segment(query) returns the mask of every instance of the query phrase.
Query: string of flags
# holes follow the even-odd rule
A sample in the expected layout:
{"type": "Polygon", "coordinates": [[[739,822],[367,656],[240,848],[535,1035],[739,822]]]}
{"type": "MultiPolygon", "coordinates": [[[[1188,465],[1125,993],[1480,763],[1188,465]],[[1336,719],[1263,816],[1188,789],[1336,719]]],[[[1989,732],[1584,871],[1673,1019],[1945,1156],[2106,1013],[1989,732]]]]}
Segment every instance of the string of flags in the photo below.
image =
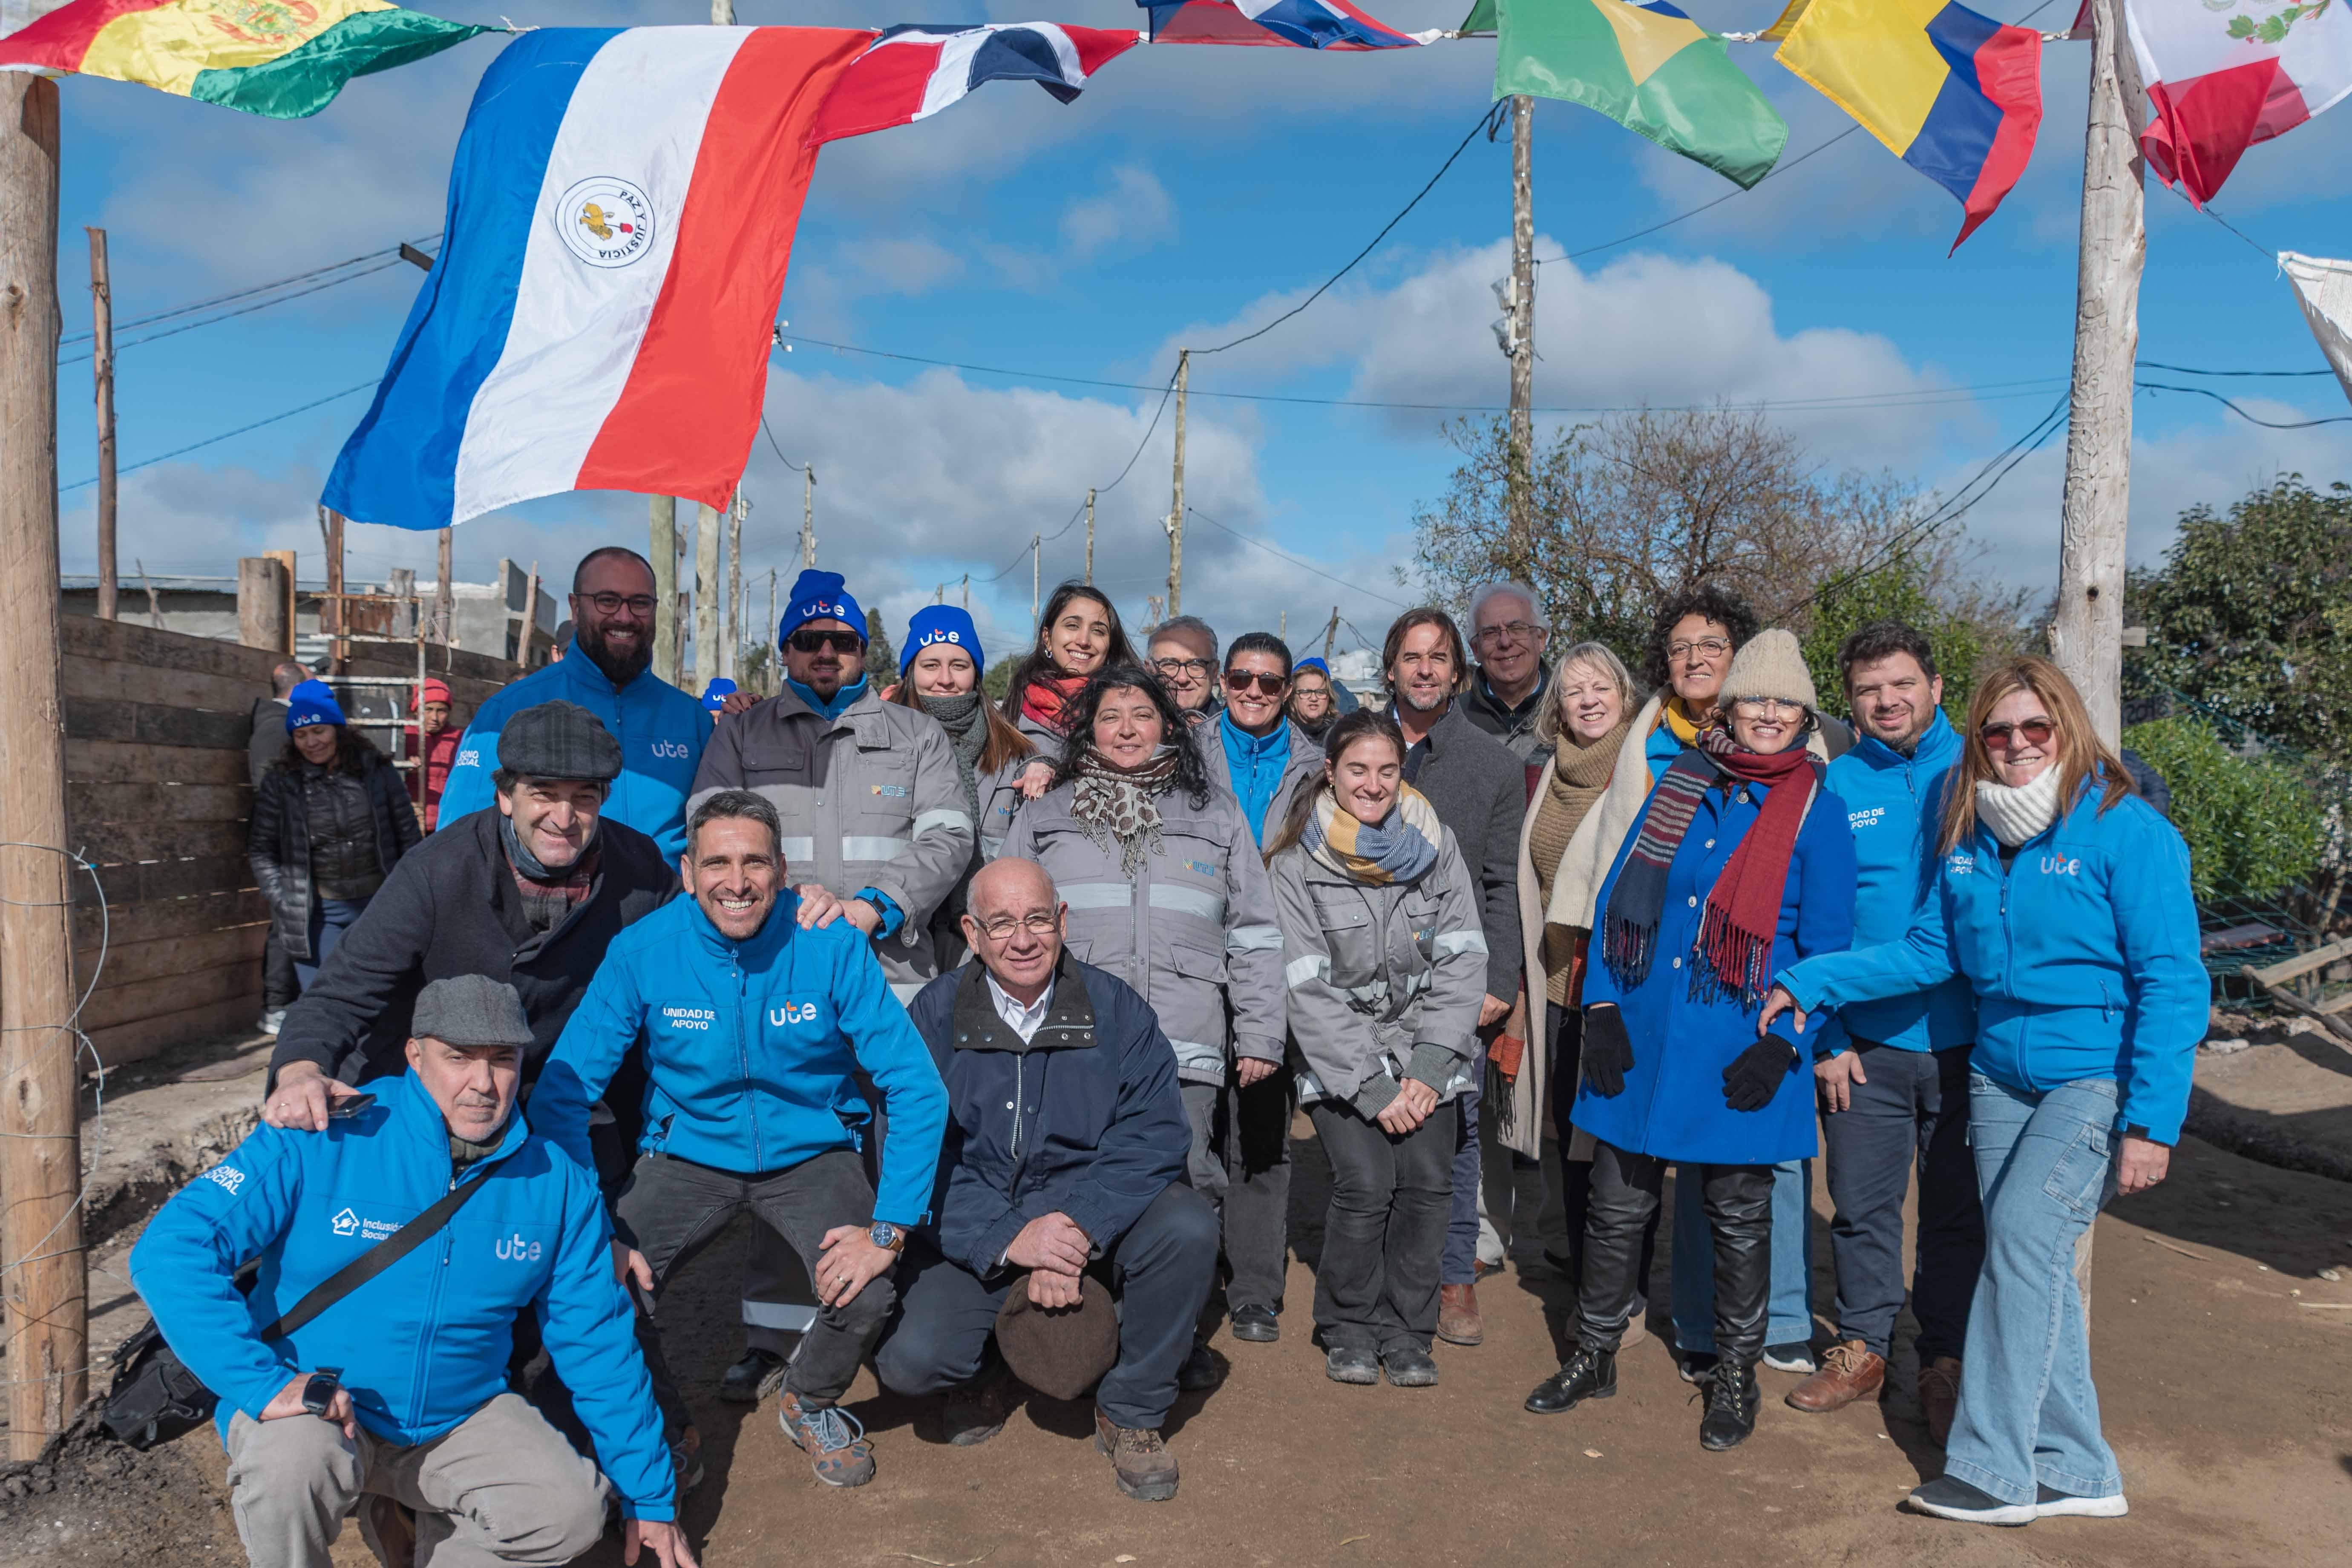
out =
{"type": "MultiPolygon", "coordinates": [[[[444,249],[418,294],[371,408],[334,464],[324,500],[353,520],[433,530],[524,500],[575,489],[618,489],[725,504],[755,436],[767,349],[802,203],[824,144],[931,117],[990,81],[1031,81],[1068,103],[1111,61],[1143,43],[1377,52],[1489,35],[1497,40],[1494,98],[1529,94],[1580,103],[1748,188],[1769,174],[1786,148],[1788,127],[1727,46],[1756,43],[1963,205],[1955,249],[1990,216],[2027,168],[2042,116],[2040,60],[2046,41],[2094,36],[2091,0],[2063,35],[2000,24],[1953,0],[1791,0],[1757,34],[1711,34],[1667,0],[1476,0],[1457,28],[1413,33],[1390,26],[1349,0],[1137,0],[1144,27],[1107,30],[1041,22],[860,28],[695,26],[523,29],[448,21],[380,0],[72,0],[0,39],[0,69],[102,76],[274,119],[315,115],[352,79],[421,60],[488,31],[515,34],[481,79],[452,166],[444,249]],[[605,108],[618,97],[640,107],[621,118],[605,108]]],[[[2125,26],[2149,109],[2141,144],[2150,167],[2200,205],[2212,199],[2248,147],[2287,132],[2352,93],[2352,6],[2326,0],[2124,0],[2125,26]]],[[[2297,297],[2352,396],[2352,268],[2295,257],[2297,297]]]]}

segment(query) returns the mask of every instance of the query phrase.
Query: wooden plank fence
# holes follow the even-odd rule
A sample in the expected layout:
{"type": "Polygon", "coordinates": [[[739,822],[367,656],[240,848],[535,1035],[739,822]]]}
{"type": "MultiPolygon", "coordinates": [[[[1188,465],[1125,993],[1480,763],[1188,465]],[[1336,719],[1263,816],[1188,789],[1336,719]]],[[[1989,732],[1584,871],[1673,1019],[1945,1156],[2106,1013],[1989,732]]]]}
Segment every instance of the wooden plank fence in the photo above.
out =
{"type": "MultiPolygon", "coordinates": [[[[253,703],[269,692],[268,674],[280,654],[134,625],[71,616],[61,622],[69,845],[95,864],[105,903],[103,918],[89,876],[77,875],[74,938],[77,985],[87,987],[103,945],[105,960],[80,1023],[109,1067],[250,1024],[260,1012],[261,960],[269,917],[245,856],[251,798],[247,759],[253,703]]],[[[449,684],[460,720],[520,672],[514,664],[472,653],[431,647],[427,672],[449,684]]],[[[396,645],[358,645],[347,674],[412,677],[414,652],[396,645]]]]}

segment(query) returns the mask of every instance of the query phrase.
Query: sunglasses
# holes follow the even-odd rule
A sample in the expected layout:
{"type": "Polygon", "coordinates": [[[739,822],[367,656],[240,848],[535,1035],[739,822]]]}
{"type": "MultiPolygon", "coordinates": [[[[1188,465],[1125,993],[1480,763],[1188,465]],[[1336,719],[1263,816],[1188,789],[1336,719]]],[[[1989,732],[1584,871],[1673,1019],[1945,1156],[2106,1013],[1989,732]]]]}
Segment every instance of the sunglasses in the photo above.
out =
{"type": "Polygon", "coordinates": [[[1260,672],[1228,670],[1223,676],[1227,689],[1235,693],[1246,692],[1254,684],[1260,694],[1270,697],[1279,695],[1288,683],[1286,677],[1260,672]]]}
{"type": "Polygon", "coordinates": [[[797,630],[788,637],[788,646],[794,651],[804,654],[814,654],[828,647],[844,654],[856,654],[863,647],[864,639],[855,633],[847,630],[797,630]]]}
{"type": "Polygon", "coordinates": [[[1990,752],[2006,752],[2017,742],[2034,748],[2046,747],[2054,732],[2054,723],[2046,718],[2036,718],[2013,724],[2006,722],[1987,723],[1979,731],[1979,739],[1990,752]]]}

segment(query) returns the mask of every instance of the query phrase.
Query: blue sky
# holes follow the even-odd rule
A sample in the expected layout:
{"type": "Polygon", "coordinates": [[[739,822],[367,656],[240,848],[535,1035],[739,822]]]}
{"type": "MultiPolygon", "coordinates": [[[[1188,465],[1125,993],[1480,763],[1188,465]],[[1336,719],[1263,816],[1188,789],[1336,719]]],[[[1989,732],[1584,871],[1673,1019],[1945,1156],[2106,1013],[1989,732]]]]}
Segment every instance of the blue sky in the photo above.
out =
{"type": "MultiPolygon", "coordinates": [[[[1169,46],[1131,50],[1069,107],[1023,83],[991,87],[929,121],[828,147],[810,194],[781,311],[791,333],[966,363],[1123,383],[1164,384],[1179,345],[1220,343],[1289,308],[1362,246],[1442,164],[1489,99],[1494,44],[1467,40],[1370,56],[1169,46]]],[[[1948,259],[1958,205],[1861,132],[1749,193],[1633,244],[1541,269],[1537,405],[1577,408],[1764,401],[1824,467],[1884,469],[1952,487],[2048,409],[2070,365],[2086,45],[2044,49],[2045,120],[2029,174],[2000,213],[1948,259]]],[[[1186,499],[1236,532],[1188,529],[1185,607],[1232,631],[1321,623],[1332,605],[1373,640],[1400,600],[1415,505],[1440,496],[1454,463],[1436,414],[1286,405],[1204,396],[1214,391],[1499,406],[1507,387],[1487,284],[1507,269],[1508,140],[1475,142],[1371,258],[1309,310],[1244,348],[1194,363],[1186,499]],[[1236,535],[1312,563],[1337,584],[1236,535]]],[[[156,311],[434,233],[471,88],[504,39],[488,36],[421,64],[357,82],[314,121],[268,122],[113,82],[66,80],[62,292],[68,334],[89,329],[85,223],[110,229],[118,317],[156,311]]],[[[819,558],[894,622],[969,571],[991,647],[1019,640],[1029,606],[1028,534],[1054,532],[1135,453],[1159,396],[805,349],[773,358],[767,412],[786,455],[816,462],[819,558]]],[[[123,351],[117,369],[121,461],[126,467],[380,374],[419,275],[400,266],[243,318],[123,351]]],[[[312,507],[325,468],[365,403],[360,395],[124,477],[123,568],[228,575],[237,554],[285,547],[318,561],[312,507]]],[[[2271,260],[2151,181],[2141,356],[2208,369],[2316,369],[2324,364],[2271,260]]],[[[2352,426],[2266,432],[2200,398],[2142,394],[2136,409],[2133,557],[2153,557],[2183,506],[2227,500],[2284,470],[2325,482],[2347,472],[2352,426]]],[[[1615,239],[1733,188],[1583,109],[1539,100],[1534,160],[1538,257],[1615,239]]],[[[2216,205],[2262,247],[2351,255],[2352,110],[2252,151],[2216,205]]],[[[457,531],[459,576],[480,581],[501,554],[556,576],[595,543],[645,540],[641,498],[581,493],[492,514],[457,531]]],[[[1125,482],[1101,499],[1096,573],[1132,619],[1165,584],[1170,427],[1163,417],[1125,482]]],[[[1990,576],[2037,588],[2054,580],[2063,437],[2027,461],[1966,520],[1990,576]]],[[[877,9],[876,0],[738,0],[744,23],[1018,20],[1140,26],[1129,0],[877,9]]],[[[748,574],[796,570],[801,481],[761,442],[746,472],[748,574]]],[[[1733,49],[1790,121],[1791,158],[1851,124],[1756,45],[1733,49]]],[[[517,24],[688,22],[703,5],[500,0],[517,24]]],[[[2334,380],[2209,382],[2275,420],[2346,414],[2334,380]]],[[[60,480],[94,474],[87,363],[60,370],[60,480]]],[[[432,566],[432,536],[355,527],[352,571],[432,566]]],[[[1386,0],[1374,13],[1405,29],[1453,25],[1464,0],[1386,0]]],[[[64,496],[65,568],[90,568],[90,489],[64,496]]],[[[1703,26],[1761,27],[1775,0],[1691,3],[1703,26]]],[[[1079,569],[1082,528],[1045,548],[1045,584],[1079,569]]],[[[2063,26],[2072,0],[2034,18],[2063,26]]]]}

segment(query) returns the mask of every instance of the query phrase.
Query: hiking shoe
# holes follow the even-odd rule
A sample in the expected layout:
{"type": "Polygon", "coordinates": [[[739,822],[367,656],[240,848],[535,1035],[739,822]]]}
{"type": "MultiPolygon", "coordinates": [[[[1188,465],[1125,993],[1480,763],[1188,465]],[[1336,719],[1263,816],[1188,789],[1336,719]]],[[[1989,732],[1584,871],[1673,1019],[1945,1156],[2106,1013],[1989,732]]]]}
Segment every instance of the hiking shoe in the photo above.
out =
{"type": "Polygon", "coordinates": [[[1841,1341],[1824,1352],[1822,1368],[1785,1395],[1785,1404],[1805,1413],[1822,1414],[1842,1409],[1866,1395],[1877,1394],[1883,1388],[1886,1368],[1885,1358],[1868,1350],[1863,1341],[1841,1341]]]}
{"type": "Polygon", "coordinates": [[[1250,1302],[1234,1309],[1230,1317],[1230,1331],[1234,1340],[1253,1342],[1270,1343],[1278,1342],[1280,1331],[1278,1315],[1270,1308],[1250,1302]]]}
{"type": "Polygon", "coordinates": [[[1753,1433],[1760,1403],[1760,1389],[1752,1365],[1719,1362],[1702,1384],[1705,1405],[1700,1432],[1701,1447],[1714,1452],[1737,1447],[1753,1433]]]}
{"type": "Polygon", "coordinates": [[[1409,1346],[1382,1352],[1378,1360],[1391,1384],[1399,1387],[1423,1387],[1435,1385],[1439,1380],[1439,1366],[1426,1351],[1409,1346]]]}
{"type": "Polygon", "coordinates": [[[871,1480],[877,1471],[871,1445],[857,1419],[834,1405],[814,1406],[804,1404],[801,1394],[786,1387],[782,1393],[779,1419],[782,1429],[802,1451],[811,1456],[813,1471],[821,1482],[836,1487],[858,1487],[871,1480]]]}
{"type": "Polygon", "coordinates": [[[357,1510],[362,1542],[384,1568],[413,1568],[416,1541],[415,1515],[389,1496],[363,1494],[357,1510]]]}
{"type": "Polygon", "coordinates": [[[1817,1363],[1809,1342],[1795,1342],[1766,1346],[1762,1363],[1775,1371],[1811,1374],[1817,1371],[1817,1363]]]}
{"type": "Polygon", "coordinates": [[[1617,1392],[1615,1352],[1578,1346],[1563,1363],[1558,1372],[1537,1385],[1524,1402],[1524,1408],[1535,1414],[1555,1414],[1567,1412],[1587,1399],[1609,1398],[1617,1392]]]}
{"type": "Polygon", "coordinates": [[[992,1373],[947,1392],[940,1415],[946,1441],[951,1446],[967,1447],[982,1444],[1001,1432],[1018,1403],[1020,1387],[1008,1370],[999,1365],[992,1373]]]}
{"type": "Polygon", "coordinates": [[[763,1351],[751,1350],[741,1359],[729,1367],[723,1375],[718,1391],[720,1400],[733,1404],[756,1405],[773,1394],[781,1388],[785,1369],[784,1359],[763,1351]]]}
{"type": "Polygon", "coordinates": [[[677,1496],[681,1500],[701,1483],[707,1472],[699,1456],[700,1438],[698,1429],[689,1426],[669,1446],[677,1483],[677,1496]]]}
{"type": "Polygon", "coordinates": [[[1220,1386],[1225,1375],[1223,1364],[1201,1339],[1196,1338],[1190,1352],[1178,1372],[1177,1382],[1180,1390],[1185,1392],[1202,1392],[1213,1390],[1220,1386]]]}
{"type": "Polygon", "coordinates": [[[1946,1446],[1956,1416],[1962,1364],[1958,1357],[1936,1357],[1921,1369],[1916,1390],[1924,1410],[1930,1441],[1939,1448],[1946,1446]]]}
{"type": "Polygon", "coordinates": [[[1097,1410],[1096,1419],[1096,1447],[1112,1461],[1117,1489],[1130,1499],[1147,1501],[1167,1500],[1177,1495],[1180,1468],[1156,1429],[1122,1427],[1097,1410]]]}
{"type": "MultiPolygon", "coordinates": [[[[1692,1352],[1677,1353],[1678,1376],[1686,1384],[1702,1384],[1717,1366],[1719,1358],[1714,1352],[1692,1352]]],[[[1624,1348],[1621,1341],[1621,1351],[1624,1348]]]]}
{"type": "Polygon", "coordinates": [[[1437,1337],[1450,1344],[1475,1347],[1483,1341],[1483,1321],[1473,1285],[1441,1285],[1439,1315],[1436,1330],[1437,1337]]]}
{"type": "Polygon", "coordinates": [[[1905,1501],[1915,1511],[1957,1521],[2000,1526],[2021,1526],[2037,1517],[2038,1504],[2008,1504],[1951,1477],[1939,1477],[1911,1491],[1905,1501]]]}
{"type": "Polygon", "coordinates": [[[1327,1350],[1326,1375],[1334,1382],[1353,1384],[1376,1384],[1380,1380],[1380,1361],[1370,1350],[1344,1347],[1334,1347],[1327,1350]]]}
{"type": "Polygon", "coordinates": [[[2116,1518],[2126,1516],[2128,1510],[2126,1500],[2121,1494],[2100,1497],[2075,1496],[2043,1486],[2037,1488],[2037,1500],[2032,1510],[2036,1518],[2063,1517],[2116,1518]]]}

